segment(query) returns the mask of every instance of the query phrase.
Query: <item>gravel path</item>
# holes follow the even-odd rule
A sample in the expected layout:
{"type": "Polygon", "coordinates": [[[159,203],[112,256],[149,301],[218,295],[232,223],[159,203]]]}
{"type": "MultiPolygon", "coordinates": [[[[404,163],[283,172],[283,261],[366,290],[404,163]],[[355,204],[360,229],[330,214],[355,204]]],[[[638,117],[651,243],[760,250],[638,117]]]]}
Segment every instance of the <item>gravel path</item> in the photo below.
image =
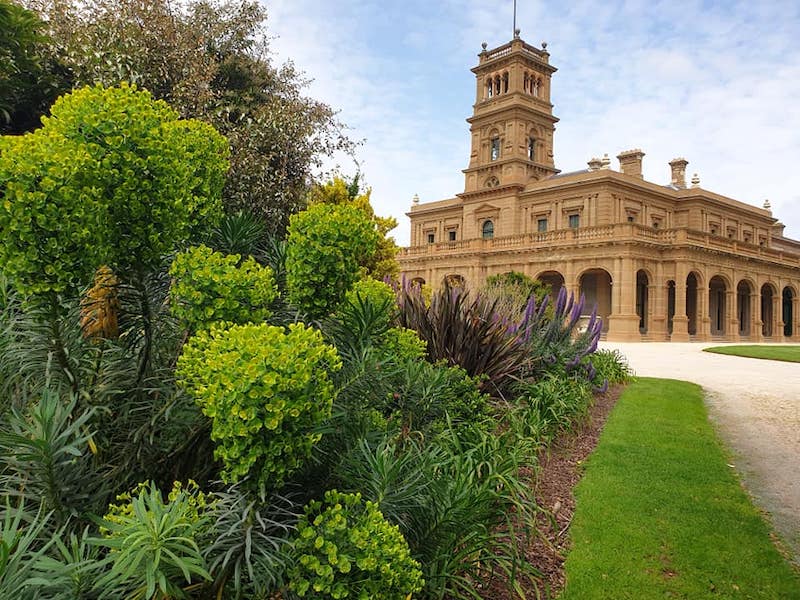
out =
{"type": "Polygon", "coordinates": [[[618,349],[626,356],[637,375],[685,380],[697,383],[704,388],[710,414],[724,440],[732,450],[735,466],[757,505],[770,514],[775,527],[791,551],[795,563],[800,564],[800,364],[729,356],[702,352],[702,348],[718,344],[676,343],[620,343],[606,342],[601,347],[618,349]]]}

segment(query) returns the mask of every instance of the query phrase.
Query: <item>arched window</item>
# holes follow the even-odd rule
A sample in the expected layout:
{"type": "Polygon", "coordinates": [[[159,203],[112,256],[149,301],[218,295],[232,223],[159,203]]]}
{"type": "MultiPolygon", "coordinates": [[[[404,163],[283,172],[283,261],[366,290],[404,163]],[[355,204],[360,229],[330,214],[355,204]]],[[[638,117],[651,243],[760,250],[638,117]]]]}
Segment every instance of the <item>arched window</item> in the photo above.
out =
{"type": "Polygon", "coordinates": [[[500,95],[501,91],[501,79],[499,75],[498,74],[495,78],[495,93],[496,95],[500,95]]]}
{"type": "Polygon", "coordinates": [[[490,160],[493,161],[500,159],[500,137],[495,137],[491,139],[490,146],[490,160]]]}
{"type": "Polygon", "coordinates": [[[493,95],[493,83],[491,78],[489,78],[487,82],[486,91],[486,97],[490,99],[493,95]]]}
{"type": "Polygon", "coordinates": [[[503,93],[508,93],[509,83],[509,75],[507,72],[503,74],[502,83],[503,81],[503,93]]]}
{"type": "Polygon", "coordinates": [[[529,78],[528,72],[524,73],[523,85],[523,89],[526,94],[528,92],[529,84],[529,78]]]}
{"type": "Polygon", "coordinates": [[[536,142],[535,138],[531,136],[528,140],[528,158],[531,162],[535,160],[535,150],[536,142]]]}
{"type": "Polygon", "coordinates": [[[541,84],[541,79],[535,79],[533,82],[532,90],[532,94],[536,97],[540,96],[539,95],[540,88],[541,84]]]}
{"type": "Polygon", "coordinates": [[[492,239],[494,235],[494,226],[492,220],[485,220],[482,226],[482,235],[483,239],[492,239]]]}

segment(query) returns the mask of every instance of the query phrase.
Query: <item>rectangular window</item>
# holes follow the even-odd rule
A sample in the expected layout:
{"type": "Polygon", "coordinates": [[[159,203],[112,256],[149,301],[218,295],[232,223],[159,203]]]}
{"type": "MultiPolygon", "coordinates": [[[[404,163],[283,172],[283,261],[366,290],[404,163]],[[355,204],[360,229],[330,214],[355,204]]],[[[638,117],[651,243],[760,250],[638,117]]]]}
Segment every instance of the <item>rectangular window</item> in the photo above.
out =
{"type": "Polygon", "coordinates": [[[427,242],[430,244],[434,243],[435,239],[435,237],[434,233],[428,233],[427,236],[427,242]]]}
{"type": "Polygon", "coordinates": [[[547,228],[548,222],[546,218],[542,218],[537,220],[537,231],[540,232],[546,232],[547,228]]]}
{"type": "Polygon", "coordinates": [[[491,138],[490,160],[494,161],[499,159],[500,155],[500,138],[491,138]]]}
{"type": "Polygon", "coordinates": [[[580,216],[577,214],[572,214],[574,215],[569,215],[569,227],[575,229],[579,227],[580,225],[580,216]]]}
{"type": "Polygon", "coordinates": [[[448,232],[449,240],[450,241],[456,241],[456,232],[455,230],[451,230],[448,232]]]}

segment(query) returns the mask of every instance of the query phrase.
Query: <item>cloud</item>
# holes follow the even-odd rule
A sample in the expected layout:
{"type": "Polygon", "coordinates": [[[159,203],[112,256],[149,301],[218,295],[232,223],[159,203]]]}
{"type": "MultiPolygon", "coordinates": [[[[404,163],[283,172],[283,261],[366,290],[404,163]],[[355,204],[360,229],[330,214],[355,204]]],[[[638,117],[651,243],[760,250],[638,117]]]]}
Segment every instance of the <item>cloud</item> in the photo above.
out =
{"type": "MultiPolygon", "coordinates": [[[[644,177],[660,184],[669,180],[668,160],[680,155],[690,160],[689,173],[698,172],[704,188],[756,205],[769,197],[775,215],[787,224],[787,235],[800,238],[800,109],[795,105],[800,93],[800,5],[794,1],[709,3],[632,0],[605,4],[584,0],[556,5],[537,1],[518,2],[517,23],[524,39],[537,46],[547,39],[552,63],[559,68],[553,79],[554,112],[560,117],[555,142],[556,165],[565,171],[583,168],[590,157],[640,146],[646,152],[644,177]]],[[[404,216],[415,193],[424,201],[451,197],[463,190],[463,174],[469,158],[469,131],[464,119],[471,114],[475,91],[473,67],[483,40],[493,47],[511,39],[511,3],[459,0],[391,2],[372,0],[281,0],[268,4],[270,31],[278,36],[272,45],[282,59],[290,58],[314,80],[308,94],[341,110],[341,119],[352,127],[353,138],[367,140],[358,154],[378,212],[395,216],[401,224],[395,234],[401,244],[408,241],[408,219],[404,216]]]]}

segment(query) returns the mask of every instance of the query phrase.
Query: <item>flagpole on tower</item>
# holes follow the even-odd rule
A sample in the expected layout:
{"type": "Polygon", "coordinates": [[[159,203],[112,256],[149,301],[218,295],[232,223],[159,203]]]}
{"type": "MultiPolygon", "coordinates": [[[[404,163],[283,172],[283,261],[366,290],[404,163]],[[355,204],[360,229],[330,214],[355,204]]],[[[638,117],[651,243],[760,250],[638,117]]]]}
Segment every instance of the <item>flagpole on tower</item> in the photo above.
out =
{"type": "Polygon", "coordinates": [[[516,10],[517,4],[516,0],[513,0],[513,28],[512,33],[515,38],[517,29],[516,24],[516,10]]]}

